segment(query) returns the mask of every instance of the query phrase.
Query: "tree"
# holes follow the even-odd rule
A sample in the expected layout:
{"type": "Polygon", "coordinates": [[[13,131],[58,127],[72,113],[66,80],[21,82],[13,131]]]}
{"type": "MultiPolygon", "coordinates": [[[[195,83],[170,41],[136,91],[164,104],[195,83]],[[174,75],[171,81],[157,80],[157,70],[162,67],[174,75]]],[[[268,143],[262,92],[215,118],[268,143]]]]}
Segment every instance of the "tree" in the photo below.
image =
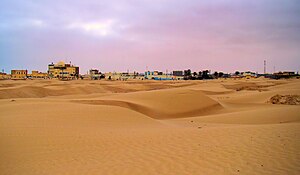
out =
{"type": "Polygon", "coordinates": [[[218,72],[214,72],[214,78],[218,78],[219,73],[218,72]]]}
{"type": "Polygon", "coordinates": [[[209,75],[209,71],[208,70],[204,70],[202,73],[202,78],[205,79],[210,79],[209,75]]]}
{"type": "Polygon", "coordinates": [[[224,73],[223,72],[219,72],[218,77],[223,77],[224,73]]]}
{"type": "Polygon", "coordinates": [[[203,75],[202,71],[199,71],[198,74],[198,79],[201,80],[203,79],[203,75]]]}
{"type": "Polygon", "coordinates": [[[191,71],[189,68],[188,70],[184,70],[184,79],[187,80],[191,79],[192,78],[191,74],[192,76],[191,71]]]}
{"type": "Polygon", "coordinates": [[[188,70],[184,70],[184,76],[191,76],[191,70],[189,68],[188,70]]]}
{"type": "Polygon", "coordinates": [[[237,71],[236,70],[235,75],[239,75],[240,73],[241,72],[237,71]]]}

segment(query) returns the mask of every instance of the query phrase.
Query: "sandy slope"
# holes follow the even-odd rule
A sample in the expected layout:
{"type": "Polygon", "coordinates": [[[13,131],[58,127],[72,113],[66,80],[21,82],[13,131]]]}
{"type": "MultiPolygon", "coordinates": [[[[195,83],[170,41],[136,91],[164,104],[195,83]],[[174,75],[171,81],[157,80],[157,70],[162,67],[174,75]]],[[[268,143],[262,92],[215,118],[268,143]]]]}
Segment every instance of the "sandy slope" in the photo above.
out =
{"type": "Polygon", "coordinates": [[[300,128],[300,106],[267,104],[267,101],[276,94],[289,94],[300,95],[300,80],[293,80],[273,81],[261,79],[253,80],[175,81],[135,81],[121,82],[99,81],[72,81],[64,82],[52,80],[26,81],[0,81],[0,174],[131,174],[272,174],[300,174],[300,128]]]}

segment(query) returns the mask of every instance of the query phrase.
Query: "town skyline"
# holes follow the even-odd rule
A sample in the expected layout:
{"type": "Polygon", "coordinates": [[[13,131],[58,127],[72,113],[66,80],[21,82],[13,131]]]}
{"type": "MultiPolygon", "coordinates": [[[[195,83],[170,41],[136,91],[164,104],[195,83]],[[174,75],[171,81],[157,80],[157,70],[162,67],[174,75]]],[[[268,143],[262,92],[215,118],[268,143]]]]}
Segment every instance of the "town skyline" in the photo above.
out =
{"type": "Polygon", "coordinates": [[[208,70],[212,72],[218,72],[229,73],[234,73],[237,71],[242,72],[246,72],[248,71],[262,74],[265,73],[271,73],[282,72],[286,71],[299,72],[299,70],[288,69],[282,70],[277,70],[275,66],[271,67],[267,67],[267,60],[263,60],[262,66],[261,70],[241,69],[237,68],[231,71],[217,70],[212,69],[208,68],[198,69],[185,68],[179,69],[152,69],[147,66],[146,66],[144,70],[131,69],[119,70],[112,70],[104,71],[98,67],[96,66],[86,69],[88,70],[83,70],[81,69],[81,65],[75,64],[71,61],[65,61],[61,60],[56,62],[52,62],[47,65],[46,69],[30,69],[22,66],[18,68],[13,68],[8,70],[4,70],[2,67],[1,72],[10,74],[11,70],[23,70],[32,71],[47,72],[49,64],[53,64],[55,63],[62,62],[76,66],[80,67],[79,72],[80,74],[85,75],[83,74],[88,74],[90,70],[95,69],[99,70],[99,71],[104,73],[111,72],[127,72],[134,73],[132,72],[144,73],[148,71],[158,71],[166,73],[166,72],[170,73],[174,71],[192,70],[192,72],[196,72],[206,70],[208,70]],[[264,61],[266,61],[266,65],[264,67],[264,61]]]}

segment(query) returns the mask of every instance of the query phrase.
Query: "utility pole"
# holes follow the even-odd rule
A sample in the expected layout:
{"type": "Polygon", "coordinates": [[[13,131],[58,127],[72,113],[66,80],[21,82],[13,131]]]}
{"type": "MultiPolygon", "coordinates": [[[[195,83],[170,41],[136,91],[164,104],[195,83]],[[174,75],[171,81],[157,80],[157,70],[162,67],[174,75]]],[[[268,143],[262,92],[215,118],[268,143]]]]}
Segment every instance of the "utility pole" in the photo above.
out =
{"type": "Polygon", "coordinates": [[[266,74],[266,60],[264,60],[264,74],[266,74]]]}
{"type": "Polygon", "coordinates": [[[166,69],[166,77],[168,77],[168,69],[166,69]]]}

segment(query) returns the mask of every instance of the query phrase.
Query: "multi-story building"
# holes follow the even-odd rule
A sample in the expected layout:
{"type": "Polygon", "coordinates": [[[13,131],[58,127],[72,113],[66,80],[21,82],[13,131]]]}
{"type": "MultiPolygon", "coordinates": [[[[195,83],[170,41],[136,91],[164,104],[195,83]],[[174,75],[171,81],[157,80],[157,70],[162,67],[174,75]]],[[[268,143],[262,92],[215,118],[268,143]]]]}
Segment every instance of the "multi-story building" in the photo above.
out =
{"type": "Polygon", "coordinates": [[[56,64],[51,63],[51,64],[48,65],[48,74],[50,78],[68,79],[75,79],[79,78],[79,67],[77,66],[71,65],[71,63],[69,64],[67,64],[62,61],[61,61],[56,64]]]}
{"type": "Polygon", "coordinates": [[[23,80],[27,79],[27,77],[28,71],[26,70],[11,70],[11,79],[16,80],[22,80],[23,78],[23,80]]]}

